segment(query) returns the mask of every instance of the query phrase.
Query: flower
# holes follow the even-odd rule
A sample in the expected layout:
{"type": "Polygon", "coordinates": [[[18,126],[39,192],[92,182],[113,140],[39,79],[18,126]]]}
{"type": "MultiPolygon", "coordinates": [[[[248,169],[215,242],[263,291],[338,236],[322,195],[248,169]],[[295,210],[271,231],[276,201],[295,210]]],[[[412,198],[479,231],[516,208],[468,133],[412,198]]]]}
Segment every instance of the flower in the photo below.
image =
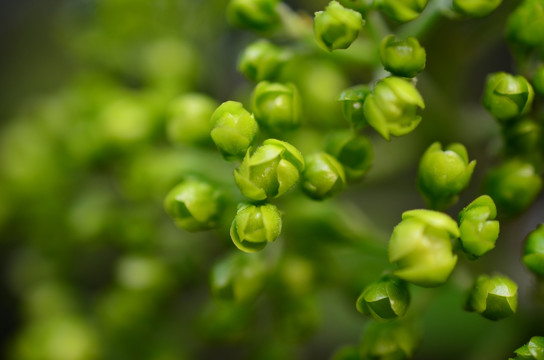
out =
{"type": "Polygon", "coordinates": [[[384,38],[380,45],[380,59],[385,69],[394,75],[404,77],[414,77],[425,68],[426,60],[426,52],[417,39],[413,37],[409,37],[405,40],[399,40],[393,35],[389,35],[384,38]]]}
{"type": "Polygon", "coordinates": [[[281,233],[282,224],[280,212],[275,205],[269,204],[259,205],[245,204],[241,204],[238,209],[237,213],[232,223],[230,231],[231,238],[238,249],[249,253],[259,251],[265,247],[267,243],[275,241],[281,233]]]}
{"type": "Polygon", "coordinates": [[[361,14],[351,9],[345,8],[336,1],[331,1],[324,11],[319,11],[315,13],[314,24],[314,32],[317,43],[324,49],[328,51],[332,51],[338,49],[347,49],[357,37],[364,24],[361,14]]]}

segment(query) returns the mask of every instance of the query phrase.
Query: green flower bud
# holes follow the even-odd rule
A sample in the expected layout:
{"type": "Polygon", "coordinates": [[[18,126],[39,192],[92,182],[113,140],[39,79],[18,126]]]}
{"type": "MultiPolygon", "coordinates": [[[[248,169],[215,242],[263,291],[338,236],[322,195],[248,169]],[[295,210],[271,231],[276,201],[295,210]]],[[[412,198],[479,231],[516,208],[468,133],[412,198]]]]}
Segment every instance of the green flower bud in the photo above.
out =
{"type": "Polygon", "coordinates": [[[249,150],[239,168],[235,170],[234,175],[235,181],[243,195],[252,200],[264,200],[268,198],[276,198],[282,195],[292,188],[298,181],[300,177],[300,173],[304,170],[304,160],[300,152],[293,146],[285,142],[274,139],[267,139],[252,155],[249,150]]]}
{"type": "Polygon", "coordinates": [[[403,213],[401,222],[394,228],[389,245],[389,261],[397,263],[399,269],[394,272],[395,276],[422,287],[434,287],[445,283],[455,267],[458,257],[452,253],[451,238],[458,238],[460,235],[457,223],[446,214],[429,210],[412,210],[403,213]]]}
{"type": "Polygon", "coordinates": [[[230,230],[231,238],[237,248],[245,252],[250,253],[260,251],[266,246],[268,242],[274,242],[280,235],[282,226],[281,215],[276,206],[271,204],[258,205],[246,204],[241,204],[233,221],[230,230]]]}
{"type": "Polygon", "coordinates": [[[254,140],[258,131],[258,125],[253,116],[248,111],[244,109],[241,103],[233,101],[227,101],[222,104],[216,109],[211,118],[212,130],[210,134],[213,141],[224,158],[228,160],[237,160],[243,157],[254,140]]]}
{"type": "Polygon", "coordinates": [[[343,167],[335,158],[328,154],[323,152],[319,152],[306,157],[305,162],[306,166],[302,176],[302,186],[305,193],[310,197],[314,199],[319,200],[336,195],[344,190],[346,185],[346,179],[343,167]]]}
{"type": "Polygon", "coordinates": [[[165,198],[164,205],[166,212],[173,218],[176,225],[182,229],[193,232],[212,228],[216,226],[219,217],[224,207],[223,194],[209,183],[197,180],[185,180],[172,189],[165,198]]]}
{"type": "Polygon", "coordinates": [[[338,99],[342,104],[342,111],[345,118],[354,128],[362,128],[368,124],[365,118],[363,110],[363,105],[366,98],[371,92],[371,89],[366,85],[358,85],[344,90],[340,95],[338,99]]]}
{"type": "Polygon", "coordinates": [[[435,142],[426,150],[421,159],[418,172],[418,189],[432,209],[443,209],[455,203],[458,199],[458,193],[467,187],[470,181],[476,163],[475,159],[469,163],[467,151],[463,145],[458,143],[451,144],[442,151],[442,146],[439,142],[435,142]]]}
{"type": "Polygon", "coordinates": [[[531,164],[518,159],[512,159],[496,168],[490,172],[486,181],[486,193],[490,195],[494,200],[500,213],[507,215],[511,215],[519,213],[527,209],[536,198],[542,189],[542,178],[537,175],[534,168],[531,164]]]}
{"type": "Polygon", "coordinates": [[[249,79],[253,81],[273,80],[278,74],[286,59],[286,53],[280,48],[268,41],[263,39],[255,42],[246,47],[239,58],[238,65],[238,70],[242,73],[249,79]]]}
{"type": "Polygon", "coordinates": [[[487,78],[482,101],[485,108],[497,119],[504,122],[525,114],[530,110],[534,96],[534,92],[532,87],[528,81],[520,75],[515,76],[502,72],[490,74],[487,78]]]}
{"type": "Polygon", "coordinates": [[[366,99],[363,108],[366,119],[371,126],[387,140],[389,140],[391,135],[397,136],[406,135],[415,129],[420,122],[422,118],[416,114],[418,108],[424,109],[425,105],[421,96],[412,83],[404,79],[396,77],[388,77],[377,83],[373,91],[366,99]]]}
{"type": "Polygon", "coordinates": [[[417,39],[413,37],[409,37],[405,40],[397,40],[394,35],[389,35],[382,40],[380,46],[380,58],[383,65],[386,70],[397,76],[406,77],[410,78],[415,76],[425,68],[426,60],[426,52],[417,39]]]}
{"type": "Polygon", "coordinates": [[[342,5],[346,7],[357,11],[364,14],[365,13],[373,9],[374,5],[374,0],[339,0],[339,1],[342,5]]]}
{"type": "Polygon", "coordinates": [[[331,1],[324,11],[319,11],[315,13],[314,24],[314,32],[317,43],[324,49],[328,51],[332,51],[338,49],[347,49],[357,37],[364,24],[361,14],[353,10],[345,8],[336,1],[331,1]]]}
{"type": "Polygon", "coordinates": [[[410,301],[410,295],[407,283],[397,278],[386,277],[367,286],[360,295],[356,303],[357,310],[362,314],[371,315],[378,320],[387,319],[391,319],[403,316],[408,308],[410,301]]]}
{"type": "Polygon", "coordinates": [[[506,152],[509,155],[530,155],[528,156],[536,155],[542,139],[542,126],[530,118],[523,118],[523,119],[510,123],[505,124],[502,129],[505,142],[506,152]]]}
{"type": "Polygon", "coordinates": [[[221,299],[240,303],[249,302],[255,300],[264,287],[267,277],[266,267],[263,259],[257,256],[237,252],[230,255],[216,263],[213,267],[210,274],[210,286],[213,296],[221,299]]]}
{"type": "Polygon", "coordinates": [[[474,311],[480,314],[485,318],[496,321],[511,316],[516,312],[517,304],[517,284],[507,277],[499,275],[491,277],[484,275],[480,275],[474,285],[470,292],[466,307],[468,311],[474,311]]]}
{"type": "Polygon", "coordinates": [[[524,250],[523,263],[534,273],[539,276],[544,277],[544,224],[540,224],[538,227],[527,236],[524,250]]]}
{"type": "Polygon", "coordinates": [[[527,47],[535,47],[540,45],[544,39],[544,0],[524,0],[509,17],[507,25],[507,37],[513,44],[526,46],[527,47]]]}
{"type": "Polygon", "coordinates": [[[231,24],[237,27],[250,29],[258,31],[266,31],[270,30],[280,23],[280,19],[276,7],[280,0],[230,0],[227,9],[227,18],[231,24]]]}
{"type": "Polygon", "coordinates": [[[497,212],[495,204],[492,198],[487,195],[484,195],[479,197],[472,202],[459,213],[460,234],[461,234],[460,240],[464,251],[468,254],[478,258],[494,248],[497,239],[499,235],[499,222],[494,220],[496,216],[497,212]]]}
{"type": "Polygon", "coordinates": [[[544,360],[544,337],[538,336],[533,336],[529,342],[516,350],[515,351],[517,356],[512,360],[544,360]]]}
{"type": "Polygon", "coordinates": [[[191,93],[185,94],[172,101],[168,109],[166,124],[167,137],[172,143],[187,144],[205,144],[210,142],[210,118],[218,105],[215,100],[204,94],[191,93]]]}
{"type": "Polygon", "coordinates": [[[356,135],[351,132],[338,132],[331,137],[326,146],[326,151],[337,159],[343,167],[348,180],[356,180],[361,178],[369,169],[372,164],[374,155],[372,146],[368,138],[362,135],[356,135]]]}
{"type": "Polygon", "coordinates": [[[355,346],[344,346],[336,351],[333,355],[331,359],[334,360],[361,360],[361,357],[359,348],[355,346]]]}
{"type": "Polygon", "coordinates": [[[300,125],[302,104],[298,91],[295,85],[291,83],[284,84],[264,81],[258,84],[254,91],[252,99],[252,106],[256,120],[262,127],[275,134],[280,134],[286,131],[294,129],[300,125]]]}
{"type": "Polygon", "coordinates": [[[453,8],[458,12],[466,16],[475,17],[483,17],[488,15],[496,9],[502,2],[502,0],[453,0],[453,8]]]}
{"type": "Polygon", "coordinates": [[[361,345],[361,351],[362,359],[397,360],[402,360],[412,358],[414,353],[418,346],[420,341],[420,333],[413,325],[396,321],[394,322],[374,322],[369,325],[364,333],[361,345]]]}
{"type": "Polygon", "coordinates": [[[397,21],[401,22],[405,22],[413,20],[418,17],[427,5],[428,0],[375,0],[378,9],[379,9],[385,13],[391,18],[397,21]]]}
{"type": "Polygon", "coordinates": [[[544,65],[540,65],[537,69],[533,78],[533,79],[532,83],[536,92],[541,95],[544,95],[544,65]]]}

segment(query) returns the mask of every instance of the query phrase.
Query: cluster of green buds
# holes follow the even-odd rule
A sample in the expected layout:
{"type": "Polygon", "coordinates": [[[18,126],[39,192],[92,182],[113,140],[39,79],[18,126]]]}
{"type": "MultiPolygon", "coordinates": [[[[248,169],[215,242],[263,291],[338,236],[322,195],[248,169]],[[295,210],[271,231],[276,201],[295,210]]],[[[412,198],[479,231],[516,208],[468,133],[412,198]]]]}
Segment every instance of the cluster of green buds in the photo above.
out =
{"type": "Polygon", "coordinates": [[[277,11],[277,7],[280,0],[230,0],[227,9],[227,17],[232,25],[257,31],[269,31],[278,25],[281,20],[277,11]]]}
{"type": "Polygon", "coordinates": [[[267,272],[265,264],[258,255],[251,255],[237,252],[229,255],[213,265],[210,274],[210,286],[212,294],[217,298],[224,300],[240,303],[244,303],[252,301],[258,296],[264,287],[267,277],[267,272]]]}
{"type": "Polygon", "coordinates": [[[477,279],[470,292],[466,305],[466,310],[476,312],[488,319],[496,321],[511,316],[516,312],[517,306],[517,284],[506,276],[498,275],[490,277],[486,275],[480,275],[477,279]]]}
{"type": "Polygon", "coordinates": [[[287,53],[277,46],[268,41],[263,39],[255,42],[246,47],[240,56],[238,63],[238,70],[246,76],[249,80],[255,81],[274,80],[278,75],[287,58],[287,53]]]}
{"type": "Polygon", "coordinates": [[[477,258],[483,255],[494,248],[497,239],[499,235],[500,226],[498,221],[494,220],[497,214],[496,206],[492,198],[487,195],[484,195],[479,197],[472,202],[459,213],[460,242],[464,251],[472,257],[477,258]]]}
{"type": "Polygon", "coordinates": [[[238,209],[237,213],[232,223],[230,231],[231,238],[237,248],[245,252],[250,253],[262,250],[268,243],[276,240],[280,235],[282,226],[281,215],[277,207],[272,204],[257,205],[247,204],[241,204],[238,209]]]}
{"type": "Polygon", "coordinates": [[[483,17],[488,15],[496,9],[502,2],[502,0],[453,0],[453,9],[459,13],[465,16],[474,17],[483,17]]]}
{"type": "Polygon", "coordinates": [[[365,127],[368,124],[365,118],[363,107],[364,102],[366,98],[371,92],[370,86],[364,85],[356,85],[358,86],[351,87],[343,91],[340,95],[338,99],[341,103],[342,107],[342,111],[345,119],[349,122],[351,126],[357,129],[365,127]]]}
{"type": "Polygon", "coordinates": [[[415,76],[425,68],[426,60],[426,52],[417,39],[413,37],[409,37],[404,40],[399,40],[393,35],[389,35],[382,40],[380,46],[380,59],[385,69],[396,76],[411,78],[415,76]]]}
{"type": "Polygon", "coordinates": [[[392,277],[387,276],[379,280],[370,284],[363,290],[356,303],[356,307],[359,312],[366,315],[371,315],[378,320],[385,320],[397,318],[403,316],[407,311],[410,301],[410,295],[407,283],[402,280],[392,277]]]}
{"type": "Polygon", "coordinates": [[[253,143],[258,132],[258,125],[253,115],[248,112],[241,103],[233,101],[227,101],[220,105],[211,116],[212,129],[210,135],[213,141],[224,158],[229,161],[241,159],[247,152],[249,148],[253,143]]]}
{"type": "Polygon", "coordinates": [[[506,122],[526,114],[531,108],[534,96],[534,91],[530,83],[521,75],[516,76],[502,72],[498,72],[488,76],[486,82],[482,101],[485,108],[498,120],[502,122],[506,122]]]}
{"type": "Polygon", "coordinates": [[[401,1],[395,0],[375,0],[377,8],[381,10],[385,13],[391,18],[399,22],[407,22],[416,19],[425,8],[427,4],[428,0],[405,0],[401,1]]]}
{"type": "Polygon", "coordinates": [[[335,157],[342,166],[345,172],[347,180],[357,180],[364,176],[370,168],[372,164],[374,155],[372,146],[369,139],[365,136],[361,135],[357,135],[350,131],[345,132],[338,132],[332,135],[326,145],[326,152],[335,157]]]}
{"type": "Polygon", "coordinates": [[[319,152],[307,156],[305,159],[305,168],[302,177],[302,187],[305,193],[310,197],[317,200],[321,200],[325,198],[334,196],[343,191],[346,185],[346,178],[343,167],[334,157],[324,152],[319,152]]]}
{"type": "Polygon", "coordinates": [[[544,224],[540,224],[538,227],[527,236],[524,249],[523,259],[523,263],[535,274],[541,277],[544,277],[544,224]]]}
{"type": "Polygon", "coordinates": [[[360,356],[364,359],[408,359],[413,357],[414,353],[418,346],[420,341],[420,332],[416,329],[414,325],[404,322],[397,321],[393,322],[374,322],[369,325],[364,333],[360,349],[360,356]]]}
{"type": "Polygon", "coordinates": [[[290,83],[285,84],[263,81],[258,84],[254,91],[252,99],[252,106],[255,117],[260,126],[273,134],[281,134],[285,132],[296,128],[300,125],[301,117],[301,100],[297,89],[295,85],[290,83]]]}
{"type": "Polygon", "coordinates": [[[164,201],[164,206],[166,211],[173,219],[176,225],[180,228],[191,232],[205,230],[213,228],[217,225],[225,205],[224,195],[219,189],[207,182],[193,179],[188,179],[175,186],[167,195],[164,201]]]}
{"type": "Polygon", "coordinates": [[[172,101],[168,109],[168,113],[166,123],[167,136],[170,141],[175,144],[191,144],[198,145],[210,143],[210,118],[218,105],[216,101],[207,95],[195,93],[181,95],[181,96],[172,101]]]}
{"type": "Polygon", "coordinates": [[[411,210],[403,213],[401,222],[394,228],[389,245],[389,261],[398,265],[398,269],[393,274],[398,277],[419,286],[426,287],[433,287],[438,286],[446,282],[455,267],[457,260],[457,256],[453,254],[452,240],[461,236],[457,223],[446,214],[430,210],[411,210]]]}
{"type": "Polygon", "coordinates": [[[300,152],[293,146],[286,142],[275,139],[267,139],[253,153],[249,150],[239,168],[235,170],[234,175],[235,181],[243,195],[252,200],[256,201],[279,197],[288,191],[299,181],[301,173],[304,169],[304,160],[300,152]]]}
{"type": "Polygon", "coordinates": [[[528,343],[519,348],[515,350],[516,358],[510,358],[510,360],[544,360],[544,337],[540,336],[533,336],[528,343]]]}
{"type": "Polygon", "coordinates": [[[476,162],[475,160],[469,162],[468,155],[466,149],[462,144],[456,143],[451,144],[443,151],[441,143],[435,142],[427,149],[420,160],[417,185],[419,190],[432,209],[443,209],[456,202],[458,198],[458,193],[467,187],[470,181],[476,162]]]}
{"type": "Polygon", "coordinates": [[[424,102],[420,94],[412,83],[402,78],[396,77],[388,77],[379,81],[375,86],[371,94],[368,95],[363,106],[364,114],[368,123],[381,135],[388,141],[391,135],[398,136],[406,135],[414,130],[419,124],[422,118],[417,113],[418,108],[424,110],[424,102]]]}
{"type": "Polygon", "coordinates": [[[314,24],[314,32],[317,43],[324,49],[328,51],[332,51],[338,49],[347,49],[357,37],[364,24],[364,20],[359,12],[344,7],[338,2],[333,0],[328,5],[324,11],[319,11],[315,13],[314,24]]]}

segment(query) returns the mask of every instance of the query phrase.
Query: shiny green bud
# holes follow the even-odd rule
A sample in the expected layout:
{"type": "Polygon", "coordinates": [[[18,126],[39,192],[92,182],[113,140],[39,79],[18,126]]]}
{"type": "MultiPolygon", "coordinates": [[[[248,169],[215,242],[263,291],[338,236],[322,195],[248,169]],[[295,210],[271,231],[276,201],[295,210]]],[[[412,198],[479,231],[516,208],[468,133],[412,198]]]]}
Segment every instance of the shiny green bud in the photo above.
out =
{"type": "Polygon", "coordinates": [[[488,15],[496,9],[502,2],[502,0],[453,0],[453,9],[463,15],[471,17],[483,17],[488,15]]]}
{"type": "Polygon", "coordinates": [[[356,303],[356,307],[359,312],[366,315],[372,315],[376,320],[392,319],[403,316],[408,308],[410,301],[410,295],[407,283],[402,280],[390,277],[389,276],[370,284],[363,290],[356,303]]]}
{"type": "Polygon", "coordinates": [[[395,276],[419,286],[426,287],[434,287],[444,284],[456,266],[457,256],[453,254],[451,240],[460,236],[459,229],[456,222],[446,214],[430,210],[412,210],[403,213],[401,222],[394,228],[389,245],[389,261],[398,265],[398,270],[394,271],[395,276]]]}
{"type": "Polygon", "coordinates": [[[280,48],[266,40],[262,39],[251,44],[244,49],[238,61],[238,70],[246,76],[249,80],[255,81],[272,80],[276,78],[286,60],[287,60],[286,53],[280,48]]]}
{"type": "Polygon", "coordinates": [[[530,111],[534,96],[534,92],[532,87],[528,81],[521,75],[516,76],[502,72],[498,72],[488,76],[486,82],[482,101],[485,108],[498,120],[504,122],[523,115],[530,111]]]}
{"type": "Polygon", "coordinates": [[[544,65],[540,65],[537,69],[533,78],[533,79],[532,83],[536,92],[541,95],[544,95],[544,65]]]}
{"type": "Polygon", "coordinates": [[[502,127],[506,150],[507,155],[534,155],[538,152],[538,148],[541,144],[542,138],[542,126],[531,118],[525,118],[506,124],[502,127]]]}
{"type": "Polygon", "coordinates": [[[371,93],[371,89],[366,85],[358,85],[344,90],[340,95],[338,99],[341,103],[342,107],[342,111],[345,118],[353,127],[358,128],[364,127],[368,124],[365,118],[363,107],[364,102],[367,96],[371,93]]]}
{"type": "Polygon", "coordinates": [[[540,336],[533,336],[528,343],[519,348],[515,350],[517,356],[512,360],[544,360],[544,337],[540,336]]]}
{"type": "Polygon", "coordinates": [[[372,164],[374,155],[372,146],[368,138],[362,135],[356,135],[349,131],[345,132],[339,132],[332,135],[326,146],[326,152],[335,157],[343,166],[347,179],[352,181],[357,180],[364,176],[370,168],[372,164]]]}
{"type": "Polygon", "coordinates": [[[397,76],[410,78],[415,76],[425,68],[426,60],[426,52],[417,39],[413,37],[409,37],[405,40],[397,40],[394,35],[389,35],[382,40],[380,46],[380,58],[383,65],[386,70],[397,76]]]}
{"type": "Polygon", "coordinates": [[[533,273],[541,277],[544,277],[544,224],[540,224],[538,227],[527,236],[524,249],[523,262],[533,273]]]}
{"type": "Polygon", "coordinates": [[[211,128],[210,123],[210,119],[218,104],[213,98],[203,94],[193,93],[189,93],[181,96],[172,101],[169,106],[167,112],[166,126],[167,136],[170,141],[175,144],[205,144],[210,142],[210,134],[211,128]]]}
{"type": "Polygon", "coordinates": [[[480,314],[485,318],[496,321],[511,316],[516,312],[517,304],[517,285],[512,280],[505,276],[498,275],[491,277],[484,275],[480,275],[474,285],[470,292],[466,307],[468,311],[474,311],[480,314]]]}
{"type": "Polygon", "coordinates": [[[536,198],[542,189],[542,178],[536,174],[535,168],[530,163],[517,159],[512,159],[492,170],[488,175],[485,186],[486,191],[494,200],[500,213],[507,215],[511,215],[519,213],[528,208],[536,198]]]}
{"type": "Polygon", "coordinates": [[[272,83],[264,81],[258,84],[255,89],[252,98],[252,106],[255,117],[260,126],[274,134],[279,134],[296,128],[300,125],[302,104],[298,91],[295,85],[291,83],[281,84],[283,83],[272,83]]]}
{"type": "Polygon", "coordinates": [[[212,129],[210,134],[213,141],[222,155],[227,160],[239,160],[245,155],[248,149],[254,141],[258,131],[258,125],[252,114],[245,110],[241,103],[233,101],[227,101],[220,105],[211,116],[212,129]]]}
{"type": "Polygon", "coordinates": [[[256,299],[263,289],[267,279],[267,271],[264,260],[258,256],[236,252],[215,263],[211,270],[210,277],[210,287],[213,296],[220,299],[240,303],[250,302],[256,299]]]}
{"type": "Polygon", "coordinates": [[[375,0],[378,9],[382,11],[387,14],[390,18],[399,22],[407,22],[416,19],[424,9],[426,7],[428,0],[375,0]]]}
{"type": "Polygon", "coordinates": [[[514,45],[522,45],[529,48],[539,46],[544,40],[544,0],[524,0],[509,17],[507,25],[507,37],[514,45]]]}
{"type": "Polygon", "coordinates": [[[459,213],[460,234],[461,234],[460,240],[464,251],[468,254],[476,258],[481,256],[494,248],[500,229],[498,221],[494,220],[497,214],[496,206],[492,198],[487,195],[484,195],[479,197],[472,202],[459,213]]]}
{"type": "Polygon", "coordinates": [[[364,14],[373,9],[374,7],[374,0],[339,0],[339,1],[344,7],[352,9],[364,14]]]}
{"type": "Polygon", "coordinates": [[[362,359],[385,360],[402,360],[412,358],[420,342],[420,332],[412,324],[396,321],[392,322],[374,322],[369,325],[364,333],[361,345],[361,351],[362,359]]]}
{"type": "Polygon", "coordinates": [[[268,243],[276,240],[280,235],[282,226],[281,215],[277,207],[271,204],[258,205],[246,204],[241,204],[233,221],[230,230],[231,239],[236,247],[241,250],[248,253],[256,252],[262,250],[268,243]]]}
{"type": "Polygon", "coordinates": [[[197,180],[185,180],[173,188],[166,197],[164,203],[165,210],[173,219],[176,225],[180,228],[191,232],[205,230],[215,227],[224,208],[224,202],[222,193],[213,186],[206,182],[197,180]]]}
{"type": "Polygon", "coordinates": [[[304,169],[304,160],[301,153],[293,146],[286,142],[274,139],[268,139],[254,152],[248,151],[244,159],[239,168],[235,170],[234,175],[235,181],[243,195],[252,200],[264,200],[268,198],[276,198],[282,195],[292,188],[299,180],[301,174],[304,169]]]}
{"type": "Polygon", "coordinates": [[[425,105],[421,96],[412,83],[404,79],[397,77],[388,77],[378,82],[373,91],[365,100],[363,108],[366,119],[371,126],[387,140],[389,140],[391,135],[398,136],[406,135],[415,129],[421,121],[421,116],[417,115],[417,108],[424,109],[425,105]]]}
{"type": "Polygon", "coordinates": [[[267,31],[272,29],[280,23],[280,18],[276,9],[277,6],[280,0],[230,0],[230,1],[227,7],[227,17],[230,23],[234,26],[241,28],[249,29],[257,31],[267,31]]]}
{"type": "Polygon", "coordinates": [[[468,155],[466,149],[462,144],[456,143],[448,145],[444,151],[440,142],[435,142],[427,149],[420,160],[417,185],[419,190],[431,208],[438,209],[443,209],[455,203],[458,199],[458,193],[467,187],[470,181],[476,162],[475,160],[469,162],[468,155]]]}
{"type": "Polygon", "coordinates": [[[334,196],[343,191],[346,185],[346,178],[343,167],[335,158],[328,154],[323,152],[319,152],[306,157],[305,162],[305,169],[302,175],[302,187],[305,193],[310,197],[314,199],[319,200],[334,196]]]}
{"type": "Polygon", "coordinates": [[[314,24],[314,32],[317,43],[324,49],[328,51],[332,51],[338,49],[347,49],[357,37],[364,24],[364,20],[359,12],[346,8],[336,1],[331,1],[324,11],[319,11],[315,13],[314,24]]]}

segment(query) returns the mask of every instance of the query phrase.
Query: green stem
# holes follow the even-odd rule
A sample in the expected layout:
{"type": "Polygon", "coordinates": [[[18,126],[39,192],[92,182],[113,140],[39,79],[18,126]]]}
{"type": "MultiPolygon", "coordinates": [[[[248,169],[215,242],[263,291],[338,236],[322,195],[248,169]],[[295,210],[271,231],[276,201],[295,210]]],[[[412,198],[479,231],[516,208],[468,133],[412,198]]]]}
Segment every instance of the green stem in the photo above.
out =
{"type": "Polygon", "coordinates": [[[402,26],[398,29],[397,34],[399,37],[404,38],[411,36],[418,38],[424,37],[433,27],[437,22],[449,9],[450,0],[436,0],[431,2],[417,19],[402,26]]]}

